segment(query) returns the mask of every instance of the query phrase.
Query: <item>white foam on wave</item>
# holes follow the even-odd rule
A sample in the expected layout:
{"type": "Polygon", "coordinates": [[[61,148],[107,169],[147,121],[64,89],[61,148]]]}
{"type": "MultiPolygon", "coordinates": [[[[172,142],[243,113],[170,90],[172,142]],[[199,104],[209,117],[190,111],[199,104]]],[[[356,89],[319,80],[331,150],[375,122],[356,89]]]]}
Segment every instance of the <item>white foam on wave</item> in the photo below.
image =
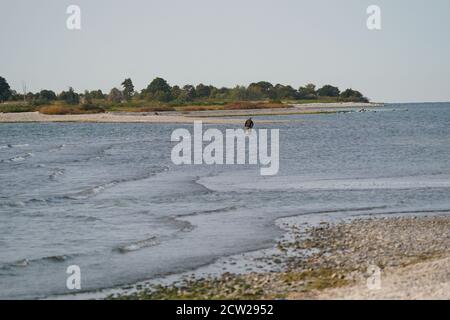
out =
{"type": "Polygon", "coordinates": [[[56,255],[52,256],[47,256],[39,258],[33,259],[27,259],[27,258],[16,261],[12,263],[8,263],[4,264],[4,266],[25,268],[29,266],[35,264],[46,262],[53,262],[58,263],[63,262],[69,259],[70,257],[71,256],[63,255],[56,255]]]}
{"type": "Polygon", "coordinates": [[[56,168],[58,169],[54,169],[54,170],[49,176],[49,177],[51,180],[55,180],[58,176],[64,175],[65,171],[66,170],[62,169],[56,168]]]}
{"type": "Polygon", "coordinates": [[[35,155],[31,153],[27,153],[27,154],[19,156],[14,157],[8,160],[11,162],[20,162],[26,160],[26,158],[32,157],[35,155]]]}
{"type": "Polygon", "coordinates": [[[18,157],[11,158],[10,161],[13,162],[18,162],[23,161],[27,158],[22,156],[16,156],[18,157]]]}
{"type": "Polygon", "coordinates": [[[18,144],[16,145],[9,144],[5,145],[1,145],[0,148],[0,149],[13,148],[22,148],[29,147],[29,144],[18,144]]]}
{"type": "Polygon", "coordinates": [[[132,243],[117,247],[116,250],[122,253],[124,253],[136,251],[141,249],[150,247],[158,245],[160,243],[157,238],[158,237],[154,236],[147,239],[142,240],[138,241],[132,243]]]}
{"type": "Polygon", "coordinates": [[[49,151],[57,151],[63,149],[65,146],[65,144],[60,144],[62,145],[58,145],[50,149],[49,151]]]}

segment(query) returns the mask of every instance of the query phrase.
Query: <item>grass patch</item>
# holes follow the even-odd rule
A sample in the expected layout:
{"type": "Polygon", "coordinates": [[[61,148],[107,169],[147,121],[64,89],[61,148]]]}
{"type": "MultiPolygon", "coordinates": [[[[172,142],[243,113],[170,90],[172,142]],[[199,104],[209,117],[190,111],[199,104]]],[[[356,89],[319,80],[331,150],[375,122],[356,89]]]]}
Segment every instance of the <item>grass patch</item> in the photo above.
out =
{"type": "Polygon", "coordinates": [[[305,104],[324,103],[334,103],[345,102],[338,98],[332,98],[328,97],[326,98],[310,99],[294,100],[290,100],[286,101],[287,103],[298,104],[305,104]]]}
{"type": "Polygon", "coordinates": [[[287,108],[291,108],[292,106],[280,103],[264,102],[237,102],[229,104],[228,104],[224,106],[224,110],[240,110],[259,109],[274,109],[287,108]]]}
{"type": "Polygon", "coordinates": [[[157,112],[172,111],[176,111],[176,109],[174,107],[170,106],[166,106],[160,105],[162,106],[146,106],[138,109],[137,112],[157,112]]]}
{"type": "Polygon", "coordinates": [[[245,277],[232,275],[234,276],[224,276],[218,279],[185,280],[180,286],[173,285],[169,286],[157,285],[150,289],[144,289],[130,295],[109,296],[108,299],[126,300],[229,300],[246,299],[250,300],[261,299],[265,291],[261,288],[252,287],[252,285],[246,281],[245,277]]]}
{"type": "Polygon", "coordinates": [[[101,107],[97,105],[93,104],[74,105],[58,104],[54,104],[42,107],[39,110],[40,113],[48,115],[58,115],[91,114],[102,113],[106,111],[101,107]]]}
{"type": "Polygon", "coordinates": [[[299,283],[303,287],[303,291],[319,290],[323,290],[329,288],[335,288],[345,286],[350,283],[345,277],[343,273],[337,273],[337,271],[329,268],[323,268],[321,269],[311,270],[298,272],[294,271],[287,272],[281,273],[281,280],[286,283],[294,284],[299,283]]]}
{"type": "Polygon", "coordinates": [[[36,107],[23,102],[21,103],[6,103],[0,104],[0,112],[3,113],[15,113],[28,112],[32,112],[36,111],[36,107]]]}
{"type": "Polygon", "coordinates": [[[285,104],[281,103],[269,102],[232,102],[234,103],[229,103],[221,105],[195,105],[189,106],[177,107],[177,111],[185,112],[200,111],[210,111],[231,110],[244,110],[267,109],[277,109],[292,108],[292,106],[285,104]]]}
{"type": "Polygon", "coordinates": [[[442,253],[440,252],[437,252],[433,253],[425,253],[411,257],[407,257],[410,259],[406,261],[404,261],[399,265],[402,267],[406,267],[420,263],[426,262],[443,258],[446,256],[442,253]]]}
{"type": "Polygon", "coordinates": [[[162,103],[155,102],[139,101],[131,101],[127,102],[113,104],[109,103],[105,104],[106,110],[114,112],[158,112],[171,111],[175,111],[175,107],[162,103]]]}
{"type": "Polygon", "coordinates": [[[340,287],[348,285],[350,282],[344,278],[342,273],[338,274],[334,269],[321,269],[306,271],[294,271],[265,274],[236,275],[232,274],[225,274],[218,278],[213,278],[194,280],[184,280],[181,284],[165,286],[161,285],[157,285],[147,289],[140,289],[135,293],[108,297],[108,299],[129,300],[242,300],[253,300],[264,299],[285,298],[291,293],[319,290],[330,288],[340,287]]]}

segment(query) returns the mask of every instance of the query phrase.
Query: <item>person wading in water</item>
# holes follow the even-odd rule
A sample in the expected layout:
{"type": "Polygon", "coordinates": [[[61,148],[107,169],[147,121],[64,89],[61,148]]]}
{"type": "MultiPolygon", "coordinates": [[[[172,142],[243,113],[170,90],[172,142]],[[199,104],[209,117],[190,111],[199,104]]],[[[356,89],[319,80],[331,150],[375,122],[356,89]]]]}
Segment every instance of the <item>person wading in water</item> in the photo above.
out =
{"type": "Polygon", "coordinates": [[[254,123],[250,117],[245,123],[245,128],[248,129],[252,129],[254,127],[254,123]]]}

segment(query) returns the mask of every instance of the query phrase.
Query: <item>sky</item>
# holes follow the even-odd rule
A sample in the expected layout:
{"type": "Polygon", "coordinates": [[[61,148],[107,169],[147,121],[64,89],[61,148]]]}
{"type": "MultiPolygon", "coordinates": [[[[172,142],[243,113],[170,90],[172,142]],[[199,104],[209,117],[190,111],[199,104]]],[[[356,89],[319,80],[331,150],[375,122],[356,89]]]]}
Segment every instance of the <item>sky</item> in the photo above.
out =
{"type": "Polygon", "coordinates": [[[130,77],[138,90],[146,87],[154,77],[163,77],[172,85],[196,84],[200,83],[231,87],[264,80],[273,83],[289,84],[296,88],[311,82],[319,86],[329,84],[359,90],[373,101],[386,102],[427,102],[450,101],[450,1],[446,0],[307,0],[127,0],[0,0],[0,76],[5,77],[13,89],[21,92],[24,81],[29,92],[50,89],[58,92],[72,86],[78,91],[101,89],[106,93],[113,87],[119,87],[123,79],[130,77]],[[81,8],[81,30],[69,30],[66,25],[68,6],[75,4],[81,8]],[[366,25],[368,16],[366,12],[368,5],[378,5],[381,10],[381,30],[369,30],[366,25]]]}

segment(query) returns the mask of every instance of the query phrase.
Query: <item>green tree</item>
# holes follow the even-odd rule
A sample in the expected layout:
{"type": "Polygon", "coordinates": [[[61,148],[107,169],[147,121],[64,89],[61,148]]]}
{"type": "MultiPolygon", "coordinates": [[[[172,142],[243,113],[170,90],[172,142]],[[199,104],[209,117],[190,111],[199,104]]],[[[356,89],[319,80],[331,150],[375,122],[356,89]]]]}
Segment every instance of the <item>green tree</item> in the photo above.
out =
{"type": "Polygon", "coordinates": [[[177,85],[176,85],[171,88],[171,93],[172,99],[177,100],[182,94],[182,89],[177,85]]]}
{"type": "Polygon", "coordinates": [[[183,88],[184,95],[187,100],[187,101],[191,101],[195,99],[197,96],[196,90],[194,86],[192,85],[185,85],[183,88]]]}
{"type": "Polygon", "coordinates": [[[38,95],[33,94],[32,92],[28,92],[25,97],[26,97],[25,99],[27,102],[34,103],[38,96],[38,95]]]}
{"type": "Polygon", "coordinates": [[[247,88],[243,86],[236,86],[235,88],[231,89],[230,94],[231,99],[236,100],[247,100],[248,98],[247,92],[247,88]]]}
{"type": "Polygon", "coordinates": [[[167,81],[163,79],[158,77],[153,80],[147,87],[145,91],[145,95],[147,99],[152,100],[167,102],[171,100],[172,99],[171,92],[171,87],[167,82],[167,81]]]}
{"type": "Polygon", "coordinates": [[[340,92],[339,88],[329,85],[324,85],[323,87],[317,90],[317,95],[320,97],[339,97],[340,93],[340,92]]]}
{"type": "Polygon", "coordinates": [[[276,93],[274,87],[270,82],[265,81],[261,81],[259,82],[250,84],[247,89],[248,97],[250,99],[258,100],[261,99],[265,99],[269,98],[272,99],[276,98],[276,93]]]}
{"type": "Polygon", "coordinates": [[[259,90],[265,97],[268,97],[270,93],[274,87],[270,82],[265,81],[261,81],[256,83],[251,83],[249,86],[249,88],[251,88],[255,90],[259,90]]]}
{"type": "Polygon", "coordinates": [[[130,78],[126,78],[121,84],[124,89],[123,91],[123,95],[125,99],[125,100],[130,101],[133,95],[134,91],[134,86],[131,79],[130,78]]]}
{"type": "Polygon", "coordinates": [[[76,93],[72,87],[70,87],[68,91],[62,91],[58,98],[64,101],[68,104],[73,104],[71,105],[79,104],[79,95],[76,93]]]}
{"type": "Polygon", "coordinates": [[[247,89],[247,94],[249,99],[254,100],[261,100],[267,97],[263,92],[260,87],[251,84],[247,89]]]}
{"type": "Polygon", "coordinates": [[[11,95],[10,99],[13,101],[23,101],[23,95],[14,90],[11,90],[11,95]]]}
{"type": "Polygon", "coordinates": [[[117,88],[112,88],[108,96],[108,101],[115,103],[120,103],[123,99],[123,95],[121,91],[117,88]]]}
{"type": "Polygon", "coordinates": [[[52,101],[56,100],[57,98],[56,94],[53,91],[49,90],[42,90],[34,95],[32,96],[34,97],[28,96],[28,101],[34,104],[35,105],[40,105],[47,104],[52,101]]]}
{"type": "Polygon", "coordinates": [[[367,102],[369,101],[365,96],[364,98],[363,94],[358,91],[351,89],[347,89],[341,93],[340,97],[345,100],[347,101],[362,102],[367,102]]]}
{"type": "Polygon", "coordinates": [[[87,104],[91,104],[92,102],[93,97],[92,97],[91,93],[87,90],[85,90],[85,91],[82,98],[82,103],[87,104]]]}
{"type": "Polygon", "coordinates": [[[51,90],[41,90],[38,96],[38,98],[40,101],[47,102],[53,101],[57,99],[55,92],[54,92],[51,90]]]}
{"type": "Polygon", "coordinates": [[[147,90],[148,93],[156,93],[159,91],[167,93],[169,93],[171,89],[170,85],[167,82],[167,81],[162,78],[158,78],[160,77],[156,78],[148,85],[146,90],[147,90]]]}
{"type": "Polygon", "coordinates": [[[103,94],[102,90],[98,89],[99,90],[94,90],[90,92],[91,97],[94,99],[105,99],[105,95],[103,94]]]}
{"type": "Polygon", "coordinates": [[[211,98],[220,99],[226,99],[228,96],[229,89],[224,87],[220,88],[217,88],[213,86],[211,86],[211,91],[210,96],[211,98]]]}
{"type": "Polygon", "coordinates": [[[316,86],[313,84],[310,83],[303,87],[300,87],[298,91],[298,95],[300,99],[317,99],[316,86]]]}
{"type": "Polygon", "coordinates": [[[295,99],[297,95],[297,91],[295,89],[288,85],[287,86],[279,84],[277,84],[274,88],[274,95],[272,95],[272,99],[278,99],[276,100],[287,99],[295,99]]]}
{"type": "Polygon", "coordinates": [[[2,102],[7,100],[10,98],[11,94],[10,86],[9,85],[5,78],[1,77],[0,78],[0,102],[2,102]]]}
{"type": "Polygon", "coordinates": [[[201,98],[205,98],[210,96],[211,92],[211,90],[210,86],[205,86],[205,85],[201,83],[202,84],[197,85],[195,89],[197,97],[201,98]]]}

